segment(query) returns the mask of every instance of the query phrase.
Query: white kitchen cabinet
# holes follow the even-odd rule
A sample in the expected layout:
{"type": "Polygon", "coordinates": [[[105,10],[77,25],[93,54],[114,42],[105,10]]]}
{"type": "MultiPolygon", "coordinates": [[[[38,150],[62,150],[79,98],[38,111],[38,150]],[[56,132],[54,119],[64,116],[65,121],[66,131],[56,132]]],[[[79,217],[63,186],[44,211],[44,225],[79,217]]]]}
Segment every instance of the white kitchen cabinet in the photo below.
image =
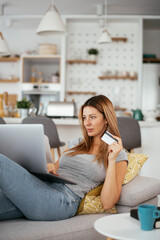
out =
{"type": "Polygon", "coordinates": [[[49,101],[60,101],[62,98],[63,93],[62,92],[63,86],[62,88],[63,81],[61,81],[61,56],[59,55],[26,55],[22,56],[22,87],[21,85],[22,92],[22,96],[28,96],[37,108],[38,108],[40,102],[42,102],[45,107],[46,108],[49,101]],[[32,70],[34,69],[35,78],[33,82],[32,74],[32,70]],[[53,78],[53,75],[57,74],[58,73],[57,79],[53,78]]]}
{"type": "Polygon", "coordinates": [[[33,55],[29,55],[27,56],[22,56],[22,89],[23,93],[34,94],[44,94],[48,92],[49,95],[50,91],[52,95],[54,92],[58,92],[60,95],[61,73],[61,58],[59,55],[49,56],[33,55]],[[59,78],[57,78],[57,82],[53,82],[52,76],[57,73],[59,74],[59,78]],[[31,76],[32,74],[32,69],[36,70],[35,71],[35,79],[33,83],[31,76]]]}

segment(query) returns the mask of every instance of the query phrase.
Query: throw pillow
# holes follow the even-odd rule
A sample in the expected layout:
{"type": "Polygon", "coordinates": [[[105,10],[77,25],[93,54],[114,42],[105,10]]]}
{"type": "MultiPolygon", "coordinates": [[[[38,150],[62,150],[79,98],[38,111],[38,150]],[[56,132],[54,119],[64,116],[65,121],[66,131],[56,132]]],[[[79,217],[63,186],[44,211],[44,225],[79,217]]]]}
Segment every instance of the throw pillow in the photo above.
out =
{"type": "Polygon", "coordinates": [[[102,206],[100,199],[100,195],[103,184],[100,185],[89,192],[88,192],[82,200],[79,207],[77,213],[75,214],[85,214],[102,213],[117,213],[115,206],[111,209],[109,210],[105,210],[102,206]]]}
{"type": "Polygon", "coordinates": [[[102,206],[100,198],[100,196],[88,196],[86,195],[84,204],[83,209],[79,214],[89,214],[104,213],[117,213],[117,211],[115,207],[115,206],[112,208],[108,210],[105,210],[102,206]]]}
{"type": "Polygon", "coordinates": [[[128,158],[129,162],[128,163],[127,172],[124,178],[123,184],[127,184],[130,181],[136,176],[143,165],[148,158],[149,157],[145,154],[133,153],[127,153],[128,158]]]}
{"type": "MultiPolygon", "coordinates": [[[[76,214],[84,214],[103,213],[117,213],[117,211],[115,205],[112,209],[108,210],[105,210],[102,206],[100,199],[100,195],[103,184],[100,185],[86,194],[84,198],[82,200],[76,214]]],[[[148,156],[144,154],[132,153],[127,153],[128,158],[129,162],[128,163],[127,172],[124,178],[123,185],[128,183],[130,181],[136,176],[143,165],[148,158],[148,156]]]]}

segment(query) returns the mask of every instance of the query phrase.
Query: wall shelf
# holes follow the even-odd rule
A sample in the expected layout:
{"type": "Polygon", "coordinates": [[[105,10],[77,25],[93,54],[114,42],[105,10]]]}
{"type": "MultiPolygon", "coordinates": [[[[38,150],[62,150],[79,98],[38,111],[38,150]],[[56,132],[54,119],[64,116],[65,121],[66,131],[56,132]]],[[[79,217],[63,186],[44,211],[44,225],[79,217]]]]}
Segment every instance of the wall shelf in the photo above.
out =
{"type": "Polygon", "coordinates": [[[143,58],[143,63],[160,63],[160,59],[156,58],[143,58]]]}
{"type": "Polygon", "coordinates": [[[18,57],[0,57],[0,62],[16,62],[20,60],[20,58],[18,57]]]}
{"type": "Polygon", "coordinates": [[[137,77],[133,77],[127,76],[126,77],[122,76],[99,76],[99,79],[102,80],[108,80],[115,79],[128,80],[128,79],[133,80],[137,80],[137,77]]]}
{"type": "Polygon", "coordinates": [[[127,42],[128,39],[125,37],[115,37],[111,38],[113,40],[111,41],[119,42],[117,41],[127,42]]]}
{"type": "Polygon", "coordinates": [[[88,60],[67,60],[67,63],[72,64],[96,64],[96,61],[88,60]]]}
{"type": "Polygon", "coordinates": [[[0,83],[15,83],[19,82],[19,79],[17,78],[13,79],[9,80],[11,79],[0,79],[0,83]]]}
{"type": "Polygon", "coordinates": [[[88,91],[84,92],[86,91],[67,91],[67,94],[71,95],[76,94],[82,94],[87,95],[88,94],[92,95],[96,95],[96,92],[92,92],[88,91]]]}

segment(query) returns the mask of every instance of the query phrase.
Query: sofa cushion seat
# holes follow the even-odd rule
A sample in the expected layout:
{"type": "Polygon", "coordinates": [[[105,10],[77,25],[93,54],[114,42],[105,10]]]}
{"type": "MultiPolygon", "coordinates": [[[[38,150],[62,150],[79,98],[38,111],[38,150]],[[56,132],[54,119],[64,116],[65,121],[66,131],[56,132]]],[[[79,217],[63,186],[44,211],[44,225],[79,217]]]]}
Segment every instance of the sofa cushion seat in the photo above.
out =
{"type": "Polygon", "coordinates": [[[62,240],[71,239],[77,240],[79,239],[83,240],[85,239],[100,240],[105,238],[95,231],[93,227],[96,220],[104,216],[104,214],[91,214],[89,215],[79,215],[66,220],[56,221],[31,221],[24,219],[20,219],[0,222],[0,240],[53,240],[57,240],[64,239],[62,240]]]}

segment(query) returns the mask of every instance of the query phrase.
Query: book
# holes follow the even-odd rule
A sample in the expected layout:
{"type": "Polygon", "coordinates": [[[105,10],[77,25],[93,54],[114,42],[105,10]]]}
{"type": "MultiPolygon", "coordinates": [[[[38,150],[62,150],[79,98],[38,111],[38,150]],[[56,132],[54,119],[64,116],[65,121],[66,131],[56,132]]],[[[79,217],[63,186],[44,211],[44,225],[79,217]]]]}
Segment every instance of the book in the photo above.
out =
{"type": "MultiPolygon", "coordinates": [[[[131,210],[130,211],[130,216],[138,220],[139,220],[138,213],[138,209],[133,209],[131,210]]],[[[157,229],[159,228],[160,230],[160,218],[156,218],[158,219],[155,219],[154,228],[157,229]]],[[[157,207],[158,210],[160,210],[160,207],[157,207]]]]}

